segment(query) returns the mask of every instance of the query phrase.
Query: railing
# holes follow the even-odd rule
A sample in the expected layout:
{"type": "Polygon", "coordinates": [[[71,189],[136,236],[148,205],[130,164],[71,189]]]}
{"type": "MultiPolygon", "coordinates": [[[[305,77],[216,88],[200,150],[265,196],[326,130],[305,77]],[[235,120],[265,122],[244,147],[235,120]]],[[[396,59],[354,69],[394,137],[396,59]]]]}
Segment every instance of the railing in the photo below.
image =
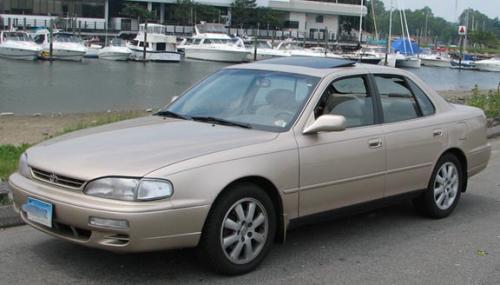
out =
{"type": "MultiPolygon", "coordinates": [[[[11,26],[20,29],[29,29],[33,27],[48,27],[51,21],[57,20],[56,27],[63,30],[72,31],[77,33],[94,34],[102,34],[106,33],[110,34],[129,33],[137,33],[139,28],[137,23],[123,22],[115,26],[112,19],[107,32],[105,29],[105,19],[80,18],[58,19],[57,17],[43,16],[31,16],[0,14],[0,29],[6,29],[11,26]]],[[[338,35],[337,31],[324,33],[324,30],[316,31],[300,31],[293,29],[288,30],[258,29],[226,28],[227,34],[236,35],[242,37],[253,37],[257,36],[263,39],[273,39],[280,40],[288,38],[294,38],[301,41],[310,41],[325,42],[325,35],[329,42],[341,40],[344,41],[355,41],[357,37],[353,36],[338,35]]],[[[166,33],[178,36],[190,36],[194,30],[192,26],[176,25],[166,25],[166,33]]]]}

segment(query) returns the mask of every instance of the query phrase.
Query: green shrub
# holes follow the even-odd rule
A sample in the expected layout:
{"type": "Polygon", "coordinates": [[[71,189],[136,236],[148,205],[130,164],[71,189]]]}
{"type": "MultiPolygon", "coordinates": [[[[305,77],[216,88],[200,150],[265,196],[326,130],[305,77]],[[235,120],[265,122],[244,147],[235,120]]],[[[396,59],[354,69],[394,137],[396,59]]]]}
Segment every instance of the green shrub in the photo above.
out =
{"type": "Polygon", "coordinates": [[[468,105],[480,108],[483,110],[488,118],[494,118],[500,115],[500,91],[498,90],[496,91],[490,90],[486,93],[481,93],[481,92],[476,84],[472,91],[472,96],[466,100],[467,105],[468,105]]]}

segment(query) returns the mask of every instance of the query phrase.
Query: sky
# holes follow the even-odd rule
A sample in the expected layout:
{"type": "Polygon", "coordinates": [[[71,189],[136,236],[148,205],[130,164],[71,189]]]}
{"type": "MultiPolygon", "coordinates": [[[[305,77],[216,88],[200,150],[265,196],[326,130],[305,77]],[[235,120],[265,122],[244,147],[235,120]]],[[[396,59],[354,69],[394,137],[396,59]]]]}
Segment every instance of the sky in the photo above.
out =
{"type": "MultiPolygon", "coordinates": [[[[394,7],[397,8],[397,3],[398,1],[403,8],[408,9],[419,9],[428,6],[432,9],[434,15],[441,17],[449,21],[456,22],[458,17],[464,9],[471,8],[478,10],[482,13],[485,14],[491,18],[500,17],[500,0],[392,0],[394,7]],[[456,5],[458,9],[455,9],[456,5]]],[[[388,10],[390,6],[391,0],[382,0],[388,10]]]]}

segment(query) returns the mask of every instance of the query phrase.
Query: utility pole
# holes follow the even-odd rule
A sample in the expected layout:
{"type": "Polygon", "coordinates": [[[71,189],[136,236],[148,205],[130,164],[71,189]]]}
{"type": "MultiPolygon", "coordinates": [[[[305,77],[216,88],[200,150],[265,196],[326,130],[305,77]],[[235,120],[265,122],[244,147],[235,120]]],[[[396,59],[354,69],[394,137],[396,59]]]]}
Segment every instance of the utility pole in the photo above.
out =
{"type": "Polygon", "coordinates": [[[370,3],[371,1],[371,6],[373,19],[375,34],[376,40],[378,43],[379,38],[378,36],[378,32],[376,18],[375,10],[374,5],[375,0],[371,0],[370,3]]]}
{"type": "Polygon", "coordinates": [[[148,21],[149,20],[145,19],[144,29],[144,33],[143,50],[143,61],[146,62],[146,56],[147,40],[147,35],[148,21]]]}
{"type": "Polygon", "coordinates": [[[361,0],[360,9],[360,14],[359,31],[359,36],[358,41],[360,44],[361,46],[362,34],[362,28],[363,14],[364,0],[361,0]]]}

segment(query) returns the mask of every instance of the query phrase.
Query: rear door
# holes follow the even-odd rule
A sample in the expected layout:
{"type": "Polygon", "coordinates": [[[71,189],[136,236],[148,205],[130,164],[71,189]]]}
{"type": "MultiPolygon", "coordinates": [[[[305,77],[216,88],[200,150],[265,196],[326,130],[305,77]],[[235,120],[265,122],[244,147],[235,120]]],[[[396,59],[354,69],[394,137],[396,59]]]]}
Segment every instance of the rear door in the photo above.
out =
{"type": "Polygon", "coordinates": [[[386,146],[386,156],[387,168],[385,197],[427,188],[428,183],[434,162],[440,154],[447,141],[444,125],[437,123],[434,106],[422,89],[407,77],[398,75],[374,74],[373,76],[377,91],[380,98],[386,146]]]}

